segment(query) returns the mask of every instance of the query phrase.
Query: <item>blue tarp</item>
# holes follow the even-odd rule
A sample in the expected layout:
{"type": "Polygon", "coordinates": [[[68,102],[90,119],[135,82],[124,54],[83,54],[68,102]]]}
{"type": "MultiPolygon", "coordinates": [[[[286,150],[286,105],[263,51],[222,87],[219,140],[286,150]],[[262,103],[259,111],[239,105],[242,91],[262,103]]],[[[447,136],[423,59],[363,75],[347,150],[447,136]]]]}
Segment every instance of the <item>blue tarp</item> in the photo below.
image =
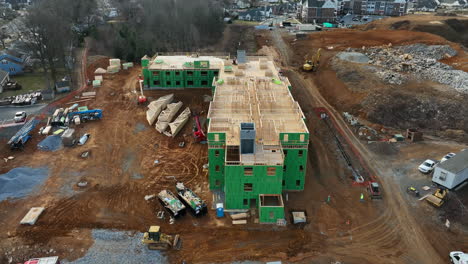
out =
{"type": "Polygon", "coordinates": [[[264,29],[268,29],[270,27],[267,25],[259,25],[254,27],[256,28],[254,29],[260,30],[264,29]]]}
{"type": "Polygon", "coordinates": [[[38,149],[45,151],[55,151],[61,149],[63,145],[62,146],[62,141],[61,136],[57,135],[50,135],[40,142],[39,143],[37,146],[38,146],[38,149]]]}

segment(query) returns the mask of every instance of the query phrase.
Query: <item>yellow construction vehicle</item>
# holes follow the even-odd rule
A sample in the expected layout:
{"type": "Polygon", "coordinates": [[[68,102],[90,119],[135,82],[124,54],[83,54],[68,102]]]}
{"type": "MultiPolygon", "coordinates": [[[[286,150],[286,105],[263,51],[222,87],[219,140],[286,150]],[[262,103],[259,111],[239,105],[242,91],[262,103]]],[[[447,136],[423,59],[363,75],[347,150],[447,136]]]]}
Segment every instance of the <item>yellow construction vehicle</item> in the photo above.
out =
{"type": "Polygon", "coordinates": [[[160,232],[160,226],[150,226],[149,231],[144,233],[144,236],[142,242],[147,245],[148,245],[148,249],[153,250],[166,250],[170,248],[172,248],[178,250],[181,248],[181,242],[180,238],[178,234],[174,236],[165,234],[160,232]]]}
{"type": "Polygon", "coordinates": [[[309,58],[307,54],[304,58],[305,60],[305,62],[303,66],[302,65],[302,70],[305,71],[309,72],[310,71],[316,71],[318,68],[320,61],[321,52],[321,48],[319,48],[314,56],[313,56],[309,58]]]}
{"type": "Polygon", "coordinates": [[[438,207],[442,206],[447,198],[448,191],[445,189],[437,189],[434,193],[426,197],[426,201],[432,205],[436,207],[438,207]]]}

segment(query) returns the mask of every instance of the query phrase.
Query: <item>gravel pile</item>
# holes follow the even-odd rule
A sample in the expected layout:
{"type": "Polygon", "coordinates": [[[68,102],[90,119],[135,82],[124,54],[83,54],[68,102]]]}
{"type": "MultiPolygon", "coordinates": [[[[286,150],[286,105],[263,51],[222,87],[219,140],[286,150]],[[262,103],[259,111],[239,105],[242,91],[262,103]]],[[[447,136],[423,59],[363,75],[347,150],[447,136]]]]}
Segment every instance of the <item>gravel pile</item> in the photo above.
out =
{"type": "Polygon", "coordinates": [[[48,172],[49,172],[47,167],[37,168],[23,167],[19,167],[13,169],[6,173],[0,175],[0,201],[11,198],[22,198],[28,195],[38,189],[45,181],[48,177],[48,172]]]}
{"type": "Polygon", "coordinates": [[[358,63],[368,63],[369,59],[367,56],[361,53],[357,52],[341,52],[337,54],[337,56],[339,59],[351,62],[358,63]]]}
{"type": "Polygon", "coordinates": [[[438,62],[442,58],[454,56],[457,52],[447,45],[436,45],[430,46],[423,44],[415,44],[413,45],[403,46],[394,48],[390,47],[383,47],[367,49],[365,52],[370,59],[368,63],[373,65],[380,66],[381,70],[377,72],[378,76],[383,80],[391,84],[400,84],[404,83],[409,79],[404,75],[411,74],[412,78],[424,80],[429,80],[450,86],[462,93],[468,93],[468,73],[460,70],[456,70],[448,65],[438,62]]]}
{"type": "Polygon", "coordinates": [[[65,260],[60,263],[67,264],[67,263],[74,264],[107,264],[111,263],[128,264],[138,263],[153,264],[163,264],[168,263],[168,260],[162,255],[160,251],[154,250],[148,250],[146,246],[142,244],[143,233],[137,233],[99,229],[94,229],[92,233],[94,240],[94,244],[88,250],[85,256],[77,260],[70,262],[65,260]]]}

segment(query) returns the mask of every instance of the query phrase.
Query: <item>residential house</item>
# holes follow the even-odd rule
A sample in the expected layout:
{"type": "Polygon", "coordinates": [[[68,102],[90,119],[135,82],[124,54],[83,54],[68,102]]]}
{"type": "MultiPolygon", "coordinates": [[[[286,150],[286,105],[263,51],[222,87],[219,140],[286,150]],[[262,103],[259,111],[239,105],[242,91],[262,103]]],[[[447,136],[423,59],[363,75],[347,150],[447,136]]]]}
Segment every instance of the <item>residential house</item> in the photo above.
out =
{"type": "Polygon", "coordinates": [[[302,13],[301,18],[304,23],[312,23],[335,22],[337,19],[337,1],[333,0],[304,0],[302,4],[302,13]]]}
{"type": "Polygon", "coordinates": [[[5,50],[0,53],[0,69],[6,71],[11,75],[16,75],[21,74],[26,70],[30,69],[30,58],[27,54],[23,54],[13,50],[5,50]]]}
{"type": "Polygon", "coordinates": [[[239,12],[238,18],[239,20],[254,21],[262,21],[266,19],[267,18],[271,17],[272,12],[272,8],[262,7],[260,8],[250,9],[243,12],[239,12]]]}
{"type": "Polygon", "coordinates": [[[0,71],[0,93],[4,92],[3,91],[3,88],[6,83],[10,80],[9,75],[9,73],[5,71],[1,70],[0,71]]]}
{"type": "Polygon", "coordinates": [[[406,14],[407,8],[407,0],[362,0],[362,14],[367,15],[376,15],[397,16],[401,16],[406,14]]]}
{"type": "Polygon", "coordinates": [[[251,7],[250,1],[246,0],[239,0],[235,1],[235,6],[236,4],[237,8],[242,9],[246,9],[251,7]]]}

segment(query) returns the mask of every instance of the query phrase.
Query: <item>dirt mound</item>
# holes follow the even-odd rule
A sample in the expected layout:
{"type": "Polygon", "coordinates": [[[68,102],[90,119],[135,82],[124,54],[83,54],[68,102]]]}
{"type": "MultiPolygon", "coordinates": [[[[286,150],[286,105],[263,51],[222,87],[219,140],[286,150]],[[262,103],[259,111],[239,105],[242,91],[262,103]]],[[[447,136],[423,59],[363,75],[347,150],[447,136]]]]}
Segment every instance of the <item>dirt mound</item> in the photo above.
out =
{"type": "Polygon", "coordinates": [[[386,19],[377,20],[365,25],[359,26],[357,28],[365,30],[373,30],[378,29],[382,30],[386,29],[401,30],[406,30],[431,33],[442,37],[450,41],[462,44],[466,47],[468,47],[468,19],[464,17],[448,16],[440,17],[442,16],[422,15],[410,15],[410,16],[386,18],[386,19]]]}
{"type": "Polygon", "coordinates": [[[396,30],[409,30],[409,27],[411,23],[409,20],[402,20],[404,21],[399,21],[392,24],[390,28],[396,30]]]}

